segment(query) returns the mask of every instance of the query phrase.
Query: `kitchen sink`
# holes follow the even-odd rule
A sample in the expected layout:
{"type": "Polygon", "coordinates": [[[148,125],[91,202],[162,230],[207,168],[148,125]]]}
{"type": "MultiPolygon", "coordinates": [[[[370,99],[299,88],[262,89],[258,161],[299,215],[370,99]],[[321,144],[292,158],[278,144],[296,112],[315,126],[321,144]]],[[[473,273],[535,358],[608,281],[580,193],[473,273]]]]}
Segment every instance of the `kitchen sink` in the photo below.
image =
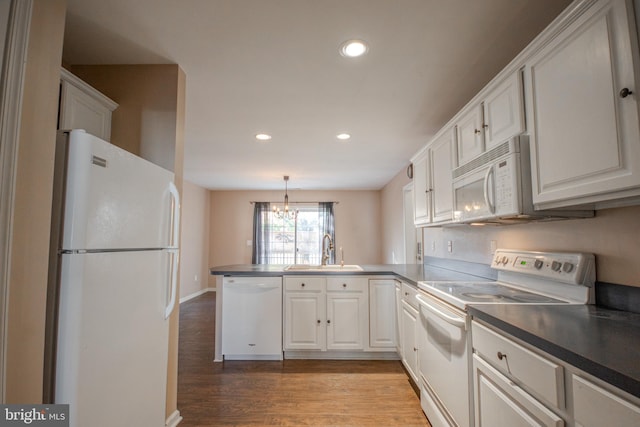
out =
{"type": "Polygon", "coordinates": [[[362,267],[358,265],[341,265],[337,264],[325,265],[316,265],[297,264],[293,265],[290,265],[284,269],[284,271],[321,272],[319,271],[338,272],[344,271],[346,272],[363,271],[362,267]]]}

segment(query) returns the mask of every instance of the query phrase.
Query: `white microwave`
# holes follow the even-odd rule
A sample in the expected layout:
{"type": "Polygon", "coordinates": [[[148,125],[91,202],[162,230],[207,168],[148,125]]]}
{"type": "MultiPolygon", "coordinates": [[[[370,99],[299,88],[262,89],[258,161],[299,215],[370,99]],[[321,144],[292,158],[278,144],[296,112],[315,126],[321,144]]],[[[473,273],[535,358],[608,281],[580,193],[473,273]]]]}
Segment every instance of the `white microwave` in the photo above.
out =
{"type": "Polygon", "coordinates": [[[454,223],[515,223],[534,220],[567,218],[572,217],[592,217],[594,213],[588,210],[552,210],[536,211],[533,206],[531,184],[531,175],[528,136],[522,135],[510,139],[453,170],[453,181],[454,223]]]}

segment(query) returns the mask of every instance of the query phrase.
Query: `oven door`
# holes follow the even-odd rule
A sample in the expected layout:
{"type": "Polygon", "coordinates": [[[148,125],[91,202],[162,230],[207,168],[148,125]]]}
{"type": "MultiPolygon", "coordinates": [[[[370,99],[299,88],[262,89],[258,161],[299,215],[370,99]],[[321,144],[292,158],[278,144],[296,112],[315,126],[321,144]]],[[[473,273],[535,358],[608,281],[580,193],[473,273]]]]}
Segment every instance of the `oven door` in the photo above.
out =
{"type": "Polygon", "coordinates": [[[439,423],[435,420],[452,419],[457,426],[469,426],[471,421],[470,400],[470,360],[469,356],[471,347],[469,322],[466,313],[451,306],[427,294],[421,292],[417,297],[419,304],[419,313],[418,348],[420,380],[426,384],[427,393],[420,395],[429,402],[422,402],[422,406],[428,418],[435,421],[434,427],[439,423]],[[429,414],[428,409],[442,412],[429,414]]]}

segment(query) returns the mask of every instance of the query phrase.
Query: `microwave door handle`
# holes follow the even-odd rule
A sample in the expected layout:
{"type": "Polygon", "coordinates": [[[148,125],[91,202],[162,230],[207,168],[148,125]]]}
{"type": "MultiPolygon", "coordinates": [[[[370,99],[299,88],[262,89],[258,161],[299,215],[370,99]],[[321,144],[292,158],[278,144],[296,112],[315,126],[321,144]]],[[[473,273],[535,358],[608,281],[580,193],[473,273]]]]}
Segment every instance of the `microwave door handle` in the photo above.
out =
{"type": "Polygon", "coordinates": [[[491,204],[490,198],[489,195],[489,178],[491,174],[492,176],[493,170],[493,166],[494,165],[490,166],[485,175],[484,180],[484,199],[490,213],[493,214],[495,213],[495,206],[491,204]]]}

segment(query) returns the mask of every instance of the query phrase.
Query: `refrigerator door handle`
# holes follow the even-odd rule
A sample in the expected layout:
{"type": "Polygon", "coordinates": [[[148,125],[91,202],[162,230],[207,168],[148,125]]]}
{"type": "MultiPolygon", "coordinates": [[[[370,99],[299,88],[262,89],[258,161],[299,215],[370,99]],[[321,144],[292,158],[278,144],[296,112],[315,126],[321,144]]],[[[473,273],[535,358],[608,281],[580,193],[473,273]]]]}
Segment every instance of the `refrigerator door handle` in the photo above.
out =
{"type": "Polygon", "coordinates": [[[171,247],[167,251],[172,254],[171,269],[170,297],[167,305],[165,308],[165,319],[169,318],[175,306],[176,300],[179,258],[179,242],[180,220],[180,198],[179,193],[174,183],[170,181],[169,186],[169,191],[172,198],[172,214],[171,218],[172,230],[169,242],[171,247]]]}
{"type": "Polygon", "coordinates": [[[179,248],[180,220],[180,196],[177,188],[173,182],[169,182],[169,192],[172,198],[171,226],[171,232],[169,240],[169,246],[176,249],[179,248]]]}
{"type": "Polygon", "coordinates": [[[177,277],[179,258],[179,249],[168,249],[167,251],[171,256],[171,272],[170,295],[169,301],[165,309],[165,319],[168,319],[173,311],[176,302],[177,284],[177,277]]]}

